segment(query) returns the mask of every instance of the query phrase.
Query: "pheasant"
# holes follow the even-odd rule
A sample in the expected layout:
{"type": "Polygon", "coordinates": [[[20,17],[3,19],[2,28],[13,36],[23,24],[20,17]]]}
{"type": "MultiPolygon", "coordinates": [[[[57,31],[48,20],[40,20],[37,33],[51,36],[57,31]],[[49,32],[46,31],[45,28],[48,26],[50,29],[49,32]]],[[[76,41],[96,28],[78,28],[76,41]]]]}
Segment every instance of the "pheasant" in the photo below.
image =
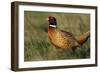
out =
{"type": "Polygon", "coordinates": [[[72,35],[72,33],[61,30],[57,28],[57,22],[55,17],[49,16],[48,19],[49,24],[48,31],[48,36],[50,40],[51,43],[57,48],[63,49],[64,50],[68,50],[69,49],[74,50],[78,47],[79,47],[85,43],[88,39],[90,36],[90,31],[87,32],[82,35],[77,39],[72,35]]]}

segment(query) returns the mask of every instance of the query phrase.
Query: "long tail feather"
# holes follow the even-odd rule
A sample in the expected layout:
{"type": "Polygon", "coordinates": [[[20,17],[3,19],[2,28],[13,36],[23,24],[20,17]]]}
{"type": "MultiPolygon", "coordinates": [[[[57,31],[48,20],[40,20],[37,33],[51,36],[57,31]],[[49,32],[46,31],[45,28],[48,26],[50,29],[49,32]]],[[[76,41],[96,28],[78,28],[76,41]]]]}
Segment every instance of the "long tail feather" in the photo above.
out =
{"type": "Polygon", "coordinates": [[[90,31],[87,32],[80,36],[77,40],[78,41],[80,45],[84,44],[88,39],[90,36],[90,31]]]}

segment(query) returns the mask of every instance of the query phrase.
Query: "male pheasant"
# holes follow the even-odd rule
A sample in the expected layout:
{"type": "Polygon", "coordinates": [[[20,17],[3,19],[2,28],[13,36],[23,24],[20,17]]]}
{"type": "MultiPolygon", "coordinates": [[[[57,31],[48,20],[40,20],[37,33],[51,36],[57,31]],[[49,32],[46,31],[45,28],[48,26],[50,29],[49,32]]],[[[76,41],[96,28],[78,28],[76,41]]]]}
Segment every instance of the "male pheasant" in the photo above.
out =
{"type": "Polygon", "coordinates": [[[60,48],[64,50],[65,50],[69,49],[74,50],[78,47],[85,43],[89,37],[90,35],[90,31],[87,32],[82,35],[77,39],[69,32],[64,31],[57,28],[57,24],[56,19],[55,17],[49,16],[48,19],[49,25],[48,32],[48,36],[50,40],[50,41],[56,48],[60,48]]]}

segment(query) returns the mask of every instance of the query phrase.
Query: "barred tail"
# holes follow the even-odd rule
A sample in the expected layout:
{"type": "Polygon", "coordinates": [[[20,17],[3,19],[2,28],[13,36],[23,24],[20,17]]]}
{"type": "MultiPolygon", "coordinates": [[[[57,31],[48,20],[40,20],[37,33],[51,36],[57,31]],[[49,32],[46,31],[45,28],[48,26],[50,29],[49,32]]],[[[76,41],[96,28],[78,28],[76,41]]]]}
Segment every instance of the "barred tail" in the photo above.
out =
{"type": "Polygon", "coordinates": [[[84,44],[88,39],[90,36],[90,31],[87,32],[80,36],[78,40],[76,41],[78,41],[80,45],[84,44]]]}

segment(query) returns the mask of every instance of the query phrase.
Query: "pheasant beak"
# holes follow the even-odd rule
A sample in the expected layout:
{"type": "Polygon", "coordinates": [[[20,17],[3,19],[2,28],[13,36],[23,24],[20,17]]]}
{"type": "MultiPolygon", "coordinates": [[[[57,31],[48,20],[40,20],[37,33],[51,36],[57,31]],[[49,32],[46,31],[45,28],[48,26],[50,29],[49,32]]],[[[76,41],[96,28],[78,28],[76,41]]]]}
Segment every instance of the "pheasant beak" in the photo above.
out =
{"type": "Polygon", "coordinates": [[[46,21],[49,21],[48,17],[47,19],[46,17],[46,21]]]}

